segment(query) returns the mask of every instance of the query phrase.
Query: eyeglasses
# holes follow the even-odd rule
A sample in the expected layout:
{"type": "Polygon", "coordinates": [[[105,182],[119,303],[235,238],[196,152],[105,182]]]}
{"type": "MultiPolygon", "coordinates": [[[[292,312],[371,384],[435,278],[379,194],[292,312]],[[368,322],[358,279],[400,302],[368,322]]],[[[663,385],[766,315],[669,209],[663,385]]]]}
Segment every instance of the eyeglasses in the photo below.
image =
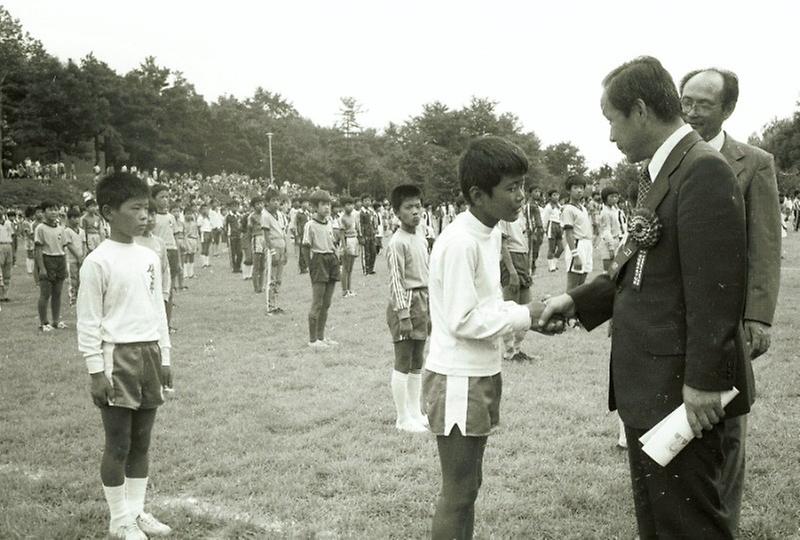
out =
{"type": "Polygon", "coordinates": [[[706,101],[696,101],[691,98],[683,97],[680,102],[683,113],[689,113],[692,109],[701,114],[705,114],[710,112],[716,108],[717,104],[706,101]]]}

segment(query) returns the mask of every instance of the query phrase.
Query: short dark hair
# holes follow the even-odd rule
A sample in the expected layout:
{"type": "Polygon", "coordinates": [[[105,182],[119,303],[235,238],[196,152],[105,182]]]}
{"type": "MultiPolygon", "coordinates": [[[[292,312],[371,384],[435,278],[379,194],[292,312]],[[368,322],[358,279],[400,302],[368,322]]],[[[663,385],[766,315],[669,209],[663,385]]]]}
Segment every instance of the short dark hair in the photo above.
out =
{"type": "Polygon", "coordinates": [[[151,187],[151,198],[155,198],[160,192],[169,190],[168,186],[158,183],[151,187]]]}
{"type": "Polygon", "coordinates": [[[331,203],[331,196],[327,191],[323,190],[315,190],[309,198],[310,203],[317,207],[321,203],[331,203]]]}
{"type": "Polygon", "coordinates": [[[390,196],[391,206],[395,212],[399,211],[400,206],[407,200],[417,198],[421,199],[422,195],[422,191],[418,186],[411,184],[401,184],[392,189],[390,196]]]}
{"type": "Polygon", "coordinates": [[[53,201],[49,200],[45,200],[40,203],[39,208],[40,210],[44,211],[49,208],[54,208],[58,209],[59,205],[53,201]]]}
{"type": "Polygon", "coordinates": [[[559,190],[555,189],[549,189],[547,193],[548,198],[552,196],[554,194],[559,194],[559,190]]]}
{"type": "Polygon", "coordinates": [[[458,169],[461,192],[468,203],[473,204],[469,192],[472,187],[476,187],[485,193],[491,196],[492,189],[502,181],[503,177],[510,176],[521,176],[527,173],[529,167],[527,158],[524,153],[519,147],[503,138],[492,136],[485,136],[472,141],[460,159],[458,169]]]}
{"type": "Polygon", "coordinates": [[[106,176],[99,181],[96,190],[96,198],[98,205],[101,209],[106,205],[116,210],[124,203],[128,200],[135,198],[150,198],[150,189],[145,181],[132,174],[119,172],[106,176]]]}
{"type": "Polygon", "coordinates": [[[605,89],[607,98],[612,105],[626,116],[629,116],[636,100],[640,99],[650,108],[661,121],[668,122],[679,118],[682,112],[678,93],[672,77],[656,58],[648,56],[642,56],[625,63],[611,71],[604,79],[602,84],[605,89]]]}
{"type": "Polygon", "coordinates": [[[78,218],[82,215],[79,209],[75,207],[71,207],[68,211],[67,214],[67,218],[70,219],[74,218],[78,218]]]}
{"type": "Polygon", "coordinates": [[[360,200],[362,201],[366,199],[370,199],[371,201],[372,197],[369,194],[365,194],[361,196],[360,200]]]}
{"type": "Polygon", "coordinates": [[[276,199],[280,200],[281,196],[281,195],[277,190],[273,188],[270,188],[266,190],[264,197],[264,201],[268,202],[274,199],[276,199]]]}
{"type": "Polygon", "coordinates": [[[600,193],[603,203],[607,203],[608,197],[612,195],[619,195],[618,189],[612,186],[609,186],[602,189],[600,193]]]}
{"type": "Polygon", "coordinates": [[[343,206],[349,204],[353,204],[353,198],[349,196],[345,195],[340,198],[340,201],[343,206]]]}
{"type": "Polygon", "coordinates": [[[573,186],[577,186],[586,187],[586,181],[583,177],[576,175],[570,175],[565,182],[565,189],[569,192],[573,186]]]}
{"type": "MultiPolygon", "coordinates": [[[[250,203],[250,207],[253,207],[257,204],[255,203],[263,202],[263,201],[262,197],[258,196],[255,196],[251,198],[250,203]]],[[[203,206],[206,206],[204,203],[203,206]]]]}
{"type": "Polygon", "coordinates": [[[706,72],[712,72],[717,73],[723,78],[722,101],[722,106],[724,110],[733,110],[738,102],[739,92],[739,83],[737,75],[733,71],[712,67],[710,68],[700,69],[691,71],[682,78],[679,88],[682,96],[685,85],[696,75],[706,72]]]}
{"type": "Polygon", "coordinates": [[[148,214],[156,214],[158,211],[158,206],[154,198],[152,197],[151,197],[148,202],[148,214]]]}

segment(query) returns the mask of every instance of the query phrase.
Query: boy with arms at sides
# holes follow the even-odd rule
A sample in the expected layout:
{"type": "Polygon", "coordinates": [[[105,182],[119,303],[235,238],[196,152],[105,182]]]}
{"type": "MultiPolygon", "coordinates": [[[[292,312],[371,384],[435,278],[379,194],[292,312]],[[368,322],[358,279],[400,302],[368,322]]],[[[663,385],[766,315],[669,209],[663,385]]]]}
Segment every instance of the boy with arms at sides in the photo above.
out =
{"type": "Polygon", "coordinates": [[[213,229],[211,219],[209,213],[209,208],[207,204],[203,203],[200,207],[200,213],[197,219],[197,223],[200,232],[201,248],[201,268],[210,267],[210,258],[209,254],[213,233],[213,229]]]}
{"type": "Polygon", "coordinates": [[[329,309],[335,288],[335,284],[340,278],[340,269],[339,262],[336,252],[337,247],[330,218],[331,204],[331,198],[328,192],[323,190],[317,190],[311,195],[310,200],[314,213],[311,220],[306,223],[303,236],[303,246],[310,253],[309,270],[312,286],[312,303],[308,318],[309,330],[309,347],[316,351],[323,350],[339,344],[335,340],[325,339],[325,327],[329,309]]]}
{"type": "Polygon", "coordinates": [[[570,198],[561,211],[561,223],[567,248],[565,252],[565,261],[567,268],[567,281],[566,290],[569,291],[584,283],[588,274],[593,270],[593,243],[592,222],[588,210],[581,202],[585,186],[585,180],[576,176],[570,176],[564,184],[570,198]]]}
{"type": "MultiPolygon", "coordinates": [[[[454,219],[434,245],[430,259],[429,293],[432,328],[429,351],[423,376],[423,395],[431,431],[436,435],[442,473],[442,486],[433,520],[432,535],[434,539],[472,539],[475,500],[482,480],[482,460],[488,436],[499,420],[499,407],[502,388],[501,368],[503,335],[531,328],[532,320],[535,325],[544,305],[537,302],[524,306],[503,300],[500,284],[501,232],[494,226],[502,219],[515,220],[524,202],[524,175],[528,169],[528,160],[520,148],[499,137],[483,137],[472,142],[459,162],[460,187],[470,207],[454,219]]],[[[547,329],[553,331],[563,329],[563,321],[547,329]]]]}
{"type": "Polygon", "coordinates": [[[154,230],[157,226],[157,212],[158,204],[151,198],[148,204],[148,214],[147,225],[142,235],[133,237],[134,243],[149,248],[159,257],[162,280],[162,294],[165,300],[165,311],[168,305],[168,301],[166,300],[169,296],[171,288],[171,275],[166,246],[162,238],[154,234],[154,230]]]}
{"type": "Polygon", "coordinates": [[[187,246],[186,237],[186,222],[182,215],[179,202],[176,199],[170,206],[170,212],[175,221],[174,237],[176,243],[179,262],[178,280],[175,289],[185,290],[189,288],[187,287],[182,279],[188,275],[184,263],[187,246]]]}
{"type": "Polygon", "coordinates": [[[9,302],[8,291],[10,286],[12,266],[14,265],[14,241],[16,233],[14,225],[9,216],[14,214],[11,212],[6,213],[6,209],[0,206],[0,302],[9,302]]]}
{"type": "Polygon", "coordinates": [[[34,275],[35,282],[38,278],[34,272],[35,264],[35,260],[34,251],[35,247],[34,240],[34,232],[36,227],[41,221],[41,217],[38,208],[31,206],[27,206],[24,212],[24,220],[21,226],[21,236],[23,239],[26,252],[26,270],[28,274],[34,275]]]}
{"type": "Polygon", "coordinates": [[[302,274],[308,273],[308,262],[305,251],[302,245],[302,241],[306,223],[310,220],[310,208],[308,199],[304,196],[300,200],[301,207],[295,214],[295,226],[296,230],[295,237],[295,243],[297,248],[299,273],[302,274]]]}
{"type": "Polygon", "coordinates": [[[39,206],[44,213],[44,221],[36,227],[34,234],[35,256],[40,292],[38,303],[38,309],[40,321],[40,331],[49,332],[55,328],[62,329],[67,328],[67,324],[60,320],[61,298],[63,283],[67,276],[66,258],[64,248],[68,242],[63,226],[58,224],[58,217],[59,209],[57,204],[46,201],[39,206]],[[47,321],[47,305],[51,305],[52,325],[47,321]]]}
{"type": "Polygon", "coordinates": [[[249,225],[249,217],[250,215],[245,204],[243,204],[240,219],[241,239],[243,256],[242,263],[242,276],[244,280],[252,279],[253,269],[252,236],[249,225]]]}
{"type": "Polygon", "coordinates": [[[225,219],[225,233],[229,243],[230,256],[230,260],[233,273],[241,273],[242,259],[241,226],[241,221],[239,213],[239,209],[237,205],[233,203],[229,205],[229,212],[225,219]]]}
{"type": "MultiPolygon", "coordinates": [[[[525,212],[520,212],[516,219],[511,221],[501,220],[497,226],[502,234],[500,275],[504,301],[512,301],[521,305],[527,305],[531,300],[530,288],[532,284],[532,277],[530,273],[530,262],[528,248],[528,239],[525,233],[527,226],[525,212]]],[[[521,362],[532,360],[529,356],[521,351],[521,345],[524,340],[527,329],[508,334],[504,338],[505,349],[504,359],[521,362]]]]}
{"type": "Polygon", "coordinates": [[[84,214],[81,218],[80,225],[84,232],[87,246],[87,254],[96,248],[105,237],[105,229],[102,217],[99,215],[97,202],[94,199],[88,198],[85,203],[86,208],[84,214]]]}
{"type": "Polygon", "coordinates": [[[265,259],[266,247],[265,232],[262,222],[262,214],[264,213],[263,200],[259,195],[251,199],[251,212],[248,216],[248,229],[250,232],[252,251],[252,280],[255,293],[262,293],[265,270],[265,259]]]}
{"type": "Polygon", "coordinates": [[[624,214],[618,206],[619,197],[619,193],[617,189],[613,187],[606,187],[601,192],[603,207],[600,213],[599,222],[600,250],[603,267],[603,272],[609,272],[614,258],[623,238],[626,233],[626,223],[624,214]]]}
{"type": "Polygon", "coordinates": [[[185,277],[191,279],[195,278],[194,263],[195,256],[198,250],[198,245],[200,241],[200,236],[199,227],[196,220],[195,211],[194,207],[190,205],[185,208],[184,213],[185,235],[185,248],[183,252],[183,265],[185,277]]]}
{"type": "Polygon", "coordinates": [[[345,209],[339,219],[340,229],[340,244],[342,247],[342,293],[345,298],[356,296],[356,293],[352,289],[352,273],[354,262],[358,256],[359,245],[358,241],[357,222],[358,217],[354,211],[353,198],[346,196],[340,199],[345,209]]]}
{"type": "Polygon", "coordinates": [[[281,194],[271,187],[266,193],[267,209],[264,217],[266,225],[266,249],[270,251],[270,276],[268,304],[268,314],[279,314],[285,312],[278,304],[278,296],[282,279],[283,269],[287,261],[287,217],[279,208],[281,201],[281,194]]]}
{"type": "Polygon", "coordinates": [[[427,432],[428,421],[420,411],[421,375],[429,324],[428,305],[428,250],[424,227],[420,227],[421,215],[421,190],[415,185],[399,185],[391,191],[391,204],[402,225],[387,242],[386,249],[389,274],[390,301],[387,310],[387,323],[393,340],[395,359],[391,379],[391,388],[397,416],[395,426],[399,430],[411,432],[427,432]]]}
{"type": "Polygon", "coordinates": [[[106,441],[100,471],[103,488],[110,514],[109,532],[112,538],[134,540],[169,534],[171,529],[143,510],[149,470],[148,453],[157,407],[163,404],[162,385],[171,385],[169,362],[170,344],[162,286],[161,263],[154,251],[134,243],[133,238],[146,232],[150,190],[145,182],[130,174],[116,173],[101,179],[97,186],[97,198],[103,217],[110,223],[111,235],[87,256],[81,269],[81,285],[78,298],[78,343],[91,377],[91,396],[101,413],[106,441]]]}
{"type": "Polygon", "coordinates": [[[68,293],[70,306],[74,306],[76,302],[80,283],[79,276],[79,269],[86,252],[86,248],[84,231],[80,228],[81,214],[77,208],[70,208],[67,213],[68,226],[64,229],[67,242],[66,248],[67,264],[67,271],[69,278],[69,288],[68,293]]]}
{"type": "Polygon", "coordinates": [[[157,184],[151,188],[151,195],[156,206],[155,223],[151,233],[160,238],[165,246],[170,271],[171,281],[174,280],[174,285],[169,291],[167,305],[167,317],[168,323],[171,327],[172,317],[173,291],[182,287],[182,271],[180,261],[180,254],[175,236],[177,225],[177,220],[169,211],[169,190],[165,184],[157,184]]]}
{"type": "Polygon", "coordinates": [[[561,220],[561,206],[559,200],[559,192],[551,189],[548,193],[548,201],[543,210],[541,215],[543,224],[548,242],[548,271],[553,272],[558,271],[558,260],[563,251],[561,220]]]}

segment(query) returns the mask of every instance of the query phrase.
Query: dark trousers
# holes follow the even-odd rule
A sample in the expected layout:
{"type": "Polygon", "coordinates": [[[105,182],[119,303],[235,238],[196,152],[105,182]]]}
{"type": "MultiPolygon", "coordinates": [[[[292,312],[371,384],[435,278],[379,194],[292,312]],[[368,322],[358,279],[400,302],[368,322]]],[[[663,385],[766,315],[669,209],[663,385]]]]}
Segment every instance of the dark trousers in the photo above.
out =
{"type": "Polygon", "coordinates": [[[306,251],[303,247],[301,243],[296,242],[296,246],[298,254],[298,264],[300,273],[304,273],[308,272],[308,263],[306,251]]]}
{"type": "Polygon", "coordinates": [[[229,237],[230,249],[230,256],[231,260],[232,270],[235,273],[241,272],[242,256],[243,253],[242,250],[241,238],[237,236],[237,237],[229,237]]]}
{"type": "Polygon", "coordinates": [[[642,451],[642,445],[638,440],[647,430],[637,429],[625,426],[638,531],[640,540],[694,539],[703,540],[733,539],[735,533],[730,527],[728,513],[721,497],[722,489],[722,473],[725,462],[725,431],[728,420],[724,420],[709,431],[704,431],[702,439],[694,439],[665,467],[660,466],[642,451]]]}
{"type": "Polygon", "coordinates": [[[365,262],[365,271],[369,273],[373,272],[377,253],[376,249],[375,238],[370,236],[364,238],[364,245],[363,243],[365,262]]]}
{"type": "Polygon", "coordinates": [[[745,473],[745,447],[747,428],[747,415],[742,415],[725,421],[725,438],[724,443],[725,461],[722,473],[722,500],[728,513],[729,527],[734,533],[738,530],[745,473]]]}

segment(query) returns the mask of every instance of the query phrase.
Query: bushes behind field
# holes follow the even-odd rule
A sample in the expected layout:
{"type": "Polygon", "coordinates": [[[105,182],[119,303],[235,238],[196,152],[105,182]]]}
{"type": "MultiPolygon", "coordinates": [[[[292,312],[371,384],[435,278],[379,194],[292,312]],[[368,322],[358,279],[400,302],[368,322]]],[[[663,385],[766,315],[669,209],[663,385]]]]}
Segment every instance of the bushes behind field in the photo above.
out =
{"type": "Polygon", "coordinates": [[[7,179],[0,182],[0,205],[7,207],[23,207],[31,205],[39,205],[44,199],[67,205],[77,204],[82,205],[83,201],[82,196],[83,191],[94,189],[91,175],[77,180],[53,180],[51,184],[46,184],[39,180],[29,179],[7,179]]]}

